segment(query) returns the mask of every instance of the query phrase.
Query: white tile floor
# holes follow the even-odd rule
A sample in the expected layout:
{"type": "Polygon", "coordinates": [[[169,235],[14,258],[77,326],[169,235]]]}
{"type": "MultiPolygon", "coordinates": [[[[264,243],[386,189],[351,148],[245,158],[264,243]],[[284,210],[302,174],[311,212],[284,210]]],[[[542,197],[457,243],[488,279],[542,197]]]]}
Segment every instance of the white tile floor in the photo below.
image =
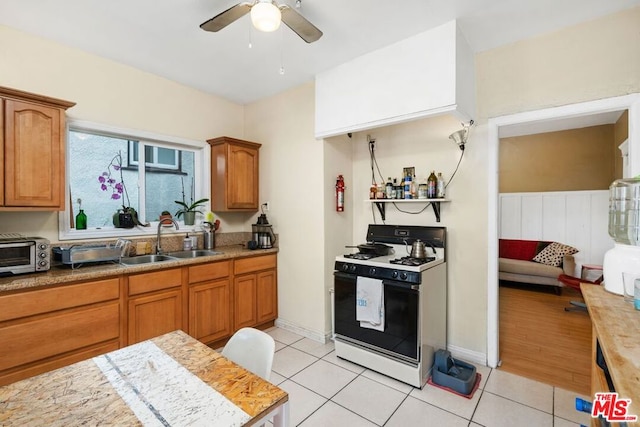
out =
{"type": "Polygon", "coordinates": [[[558,427],[590,425],[590,414],[578,413],[574,408],[576,393],[554,387],[504,372],[475,364],[482,378],[479,388],[470,400],[427,384],[423,389],[415,388],[336,357],[333,343],[322,344],[280,328],[272,328],[267,331],[276,341],[276,350],[271,381],[289,393],[292,426],[386,426],[483,426],[487,427],[514,426],[554,426],[558,427]]]}

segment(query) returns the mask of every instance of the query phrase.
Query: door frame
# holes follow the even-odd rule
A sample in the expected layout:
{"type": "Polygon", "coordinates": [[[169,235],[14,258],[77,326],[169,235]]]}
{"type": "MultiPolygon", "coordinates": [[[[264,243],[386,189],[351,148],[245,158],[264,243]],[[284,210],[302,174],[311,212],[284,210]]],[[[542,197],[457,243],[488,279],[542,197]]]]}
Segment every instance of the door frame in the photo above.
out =
{"type": "Polygon", "coordinates": [[[487,260],[487,365],[493,369],[499,365],[499,297],[498,274],[498,232],[499,225],[498,186],[499,166],[498,162],[500,131],[503,127],[562,119],[568,119],[595,114],[624,110],[628,110],[629,117],[628,132],[628,144],[629,176],[635,176],[640,175],[640,92],[621,96],[519,113],[488,119],[487,172],[488,195],[487,236],[488,241],[487,260]]]}

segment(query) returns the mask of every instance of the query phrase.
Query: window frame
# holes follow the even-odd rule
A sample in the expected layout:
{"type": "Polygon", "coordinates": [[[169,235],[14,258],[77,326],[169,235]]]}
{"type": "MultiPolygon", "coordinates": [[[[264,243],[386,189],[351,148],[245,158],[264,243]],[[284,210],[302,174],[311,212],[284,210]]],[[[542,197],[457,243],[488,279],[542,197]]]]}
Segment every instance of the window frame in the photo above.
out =
{"type": "MultiPolygon", "coordinates": [[[[174,163],[170,165],[156,162],[158,155],[158,148],[167,148],[154,145],[152,150],[154,159],[153,163],[145,159],[145,167],[169,172],[180,173],[182,172],[182,166],[178,148],[168,148],[174,151],[174,163]]],[[[128,162],[127,160],[128,165],[138,167],[140,159],[136,160],[133,159],[134,144],[141,142],[138,140],[128,140],[128,150],[127,154],[128,162]]],[[[138,151],[138,158],[140,157],[140,153],[138,151]]]]}
{"type": "MultiPolygon", "coordinates": [[[[72,131],[91,133],[123,139],[138,141],[142,143],[150,143],[156,146],[166,148],[178,150],[189,150],[194,152],[194,175],[196,179],[196,198],[210,198],[210,147],[208,143],[179,137],[157,134],[152,132],[116,127],[90,121],[67,119],[65,135],[72,131]]],[[[136,226],[130,229],[110,227],[106,228],[91,228],[84,230],[78,230],[70,227],[70,204],[68,201],[65,205],[65,210],[58,213],[58,236],[60,241],[105,238],[130,237],[156,235],[158,227],[158,221],[149,221],[150,227],[136,226]]],[[[178,221],[180,227],[179,231],[168,227],[163,230],[163,234],[192,232],[200,229],[201,216],[193,226],[185,226],[182,220],[178,221]]],[[[146,192],[145,183],[143,177],[139,176],[138,182],[133,184],[138,186],[141,195],[140,205],[135,207],[140,211],[144,212],[145,203],[144,196],[146,192]]],[[[68,166],[65,170],[65,200],[70,201],[69,178],[69,170],[68,166]]],[[[65,150],[65,163],[70,165],[69,150],[65,150]]],[[[162,169],[167,172],[180,173],[180,165],[178,170],[162,169]]],[[[139,157],[144,161],[144,150],[139,150],[139,157]]],[[[210,200],[203,209],[210,210],[210,200]]]]}

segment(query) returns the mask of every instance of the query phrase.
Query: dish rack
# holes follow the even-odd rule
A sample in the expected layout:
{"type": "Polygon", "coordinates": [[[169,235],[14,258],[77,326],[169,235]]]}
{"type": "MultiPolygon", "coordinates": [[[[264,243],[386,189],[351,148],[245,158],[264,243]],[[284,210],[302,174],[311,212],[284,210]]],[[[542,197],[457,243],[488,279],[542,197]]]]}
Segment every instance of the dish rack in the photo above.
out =
{"type": "Polygon", "coordinates": [[[132,241],[124,239],[118,239],[114,244],[98,245],[75,245],[68,248],[56,247],[52,248],[54,259],[65,265],[70,265],[72,269],[78,268],[85,264],[104,262],[112,262],[119,263],[122,257],[127,255],[132,241]]]}

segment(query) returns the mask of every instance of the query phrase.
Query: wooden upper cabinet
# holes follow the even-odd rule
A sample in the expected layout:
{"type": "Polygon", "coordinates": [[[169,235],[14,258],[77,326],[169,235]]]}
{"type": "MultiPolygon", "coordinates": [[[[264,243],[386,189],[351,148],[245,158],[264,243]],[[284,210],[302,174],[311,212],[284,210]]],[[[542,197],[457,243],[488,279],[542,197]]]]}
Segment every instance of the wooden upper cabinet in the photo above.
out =
{"type": "Polygon", "coordinates": [[[259,206],[259,149],[262,144],[226,137],[221,137],[206,141],[211,145],[211,202],[213,211],[257,211],[259,206]]]}
{"type": "Polygon", "coordinates": [[[76,104],[7,88],[0,87],[2,134],[0,138],[3,148],[0,183],[2,187],[2,210],[18,210],[22,208],[45,210],[63,210],[65,205],[65,110],[76,104]]]}

